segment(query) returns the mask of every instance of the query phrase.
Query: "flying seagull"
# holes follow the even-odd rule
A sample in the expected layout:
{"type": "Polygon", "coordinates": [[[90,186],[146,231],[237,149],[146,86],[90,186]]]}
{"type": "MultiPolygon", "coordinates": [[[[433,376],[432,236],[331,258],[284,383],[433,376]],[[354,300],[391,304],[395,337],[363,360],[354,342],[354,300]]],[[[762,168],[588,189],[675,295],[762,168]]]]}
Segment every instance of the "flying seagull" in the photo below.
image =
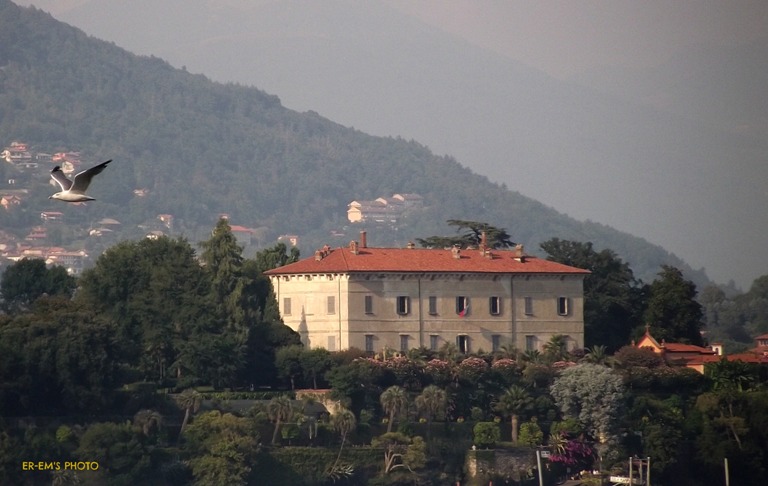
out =
{"type": "Polygon", "coordinates": [[[94,176],[102,172],[111,161],[111,159],[100,164],[78,173],[74,177],[72,181],[67,178],[59,166],[55,166],[51,171],[51,176],[61,187],[61,191],[49,196],[49,199],[57,199],[66,202],[81,202],[93,200],[95,199],[84,194],[94,176]]]}

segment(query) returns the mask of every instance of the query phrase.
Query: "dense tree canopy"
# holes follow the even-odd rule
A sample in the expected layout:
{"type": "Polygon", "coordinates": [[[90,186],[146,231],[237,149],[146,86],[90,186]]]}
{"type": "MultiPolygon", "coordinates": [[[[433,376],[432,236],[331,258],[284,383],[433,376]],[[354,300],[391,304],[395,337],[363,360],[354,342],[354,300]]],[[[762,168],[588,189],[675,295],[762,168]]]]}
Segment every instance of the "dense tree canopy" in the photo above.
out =
{"type": "Polygon", "coordinates": [[[583,243],[553,238],[541,244],[541,248],[547,253],[547,259],[591,271],[584,279],[584,299],[585,347],[592,347],[596,345],[604,345],[610,351],[614,351],[629,343],[632,329],[637,326],[642,304],[642,289],[636,280],[628,264],[624,262],[611,250],[596,251],[591,242],[583,243]]]}
{"type": "Polygon", "coordinates": [[[652,334],[659,340],[664,339],[671,342],[679,342],[700,345],[704,343],[700,332],[703,322],[703,313],[701,304],[696,301],[697,290],[694,283],[685,279],[679,269],[669,266],[663,266],[658,279],[650,284],[647,306],[644,316],[645,322],[651,326],[652,334]]]}
{"type": "Polygon", "coordinates": [[[550,391],[555,402],[559,407],[565,418],[574,418],[578,420],[582,428],[594,440],[603,444],[618,443],[618,429],[623,410],[625,397],[625,389],[621,376],[608,367],[585,363],[564,370],[551,386],[550,391]]]}
{"type": "Polygon", "coordinates": [[[7,267],[3,272],[0,284],[0,294],[2,298],[2,309],[8,312],[27,309],[38,298],[45,295],[50,296],[60,296],[71,297],[76,287],[76,278],[69,275],[64,267],[58,266],[47,267],[44,260],[37,258],[24,258],[7,267]]]}

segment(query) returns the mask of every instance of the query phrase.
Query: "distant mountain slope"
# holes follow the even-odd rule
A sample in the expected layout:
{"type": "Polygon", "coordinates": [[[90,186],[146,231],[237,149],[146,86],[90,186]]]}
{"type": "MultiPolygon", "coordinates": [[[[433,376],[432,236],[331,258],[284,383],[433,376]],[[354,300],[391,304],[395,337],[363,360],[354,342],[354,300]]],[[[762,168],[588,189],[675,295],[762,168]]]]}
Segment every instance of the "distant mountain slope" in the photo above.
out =
{"type": "MultiPolygon", "coordinates": [[[[346,204],[355,199],[372,199],[397,193],[418,193],[424,197],[426,208],[410,216],[396,228],[369,228],[369,242],[373,245],[404,245],[409,239],[450,232],[444,222],[449,218],[485,221],[508,229],[513,238],[535,253],[539,242],[554,237],[594,242],[597,248],[615,249],[646,281],[652,278],[662,262],[678,266],[702,283],[707,279],[701,272],[692,272],[682,260],[651,243],[599,224],[579,222],[470,171],[449,157],[437,157],[421,144],[397,138],[376,137],[336,124],[314,113],[300,114],[282,107],[278,98],[253,88],[219,84],[174,68],[158,58],[135,56],[109,43],[96,40],[36,9],[22,9],[7,0],[0,0],[0,133],[9,140],[20,139],[50,150],[81,149],[89,159],[116,159],[91,193],[100,201],[85,208],[66,207],[67,217],[84,224],[106,217],[117,219],[130,228],[161,213],[175,214],[184,233],[191,238],[209,231],[220,214],[227,213],[236,224],[266,228],[271,238],[284,233],[300,234],[305,255],[324,243],[343,244],[358,236],[354,225],[339,235],[338,230],[346,225],[346,204]],[[133,197],[136,187],[150,190],[146,198],[133,197]]],[[[43,197],[48,194],[46,167],[36,177],[36,197],[29,198],[30,211],[63,210],[43,197]]]]}
{"type": "Polygon", "coordinates": [[[44,4],[72,4],[63,19],[138,53],[153,54],[220,81],[237,81],[278,94],[288,108],[316,111],[338,122],[374,134],[414,138],[438,154],[450,154],[476,172],[581,220],[588,218],[660,243],[724,281],[735,276],[743,286],[766,271],[760,256],[765,243],[768,197],[762,182],[768,179],[768,138],[751,131],[724,129],[723,121],[753,120],[763,109],[764,51],[738,46],[723,55],[705,50],[679,57],[656,73],[645,73],[637,80],[627,77],[609,92],[556,80],[512,60],[488,52],[406,16],[377,1],[247,0],[166,0],[160,3],[149,0],[46,0],[44,4]],[[631,92],[637,81],[660,89],[638,97],[631,92]],[[656,83],[646,84],[643,77],[651,76],[656,83]]]}

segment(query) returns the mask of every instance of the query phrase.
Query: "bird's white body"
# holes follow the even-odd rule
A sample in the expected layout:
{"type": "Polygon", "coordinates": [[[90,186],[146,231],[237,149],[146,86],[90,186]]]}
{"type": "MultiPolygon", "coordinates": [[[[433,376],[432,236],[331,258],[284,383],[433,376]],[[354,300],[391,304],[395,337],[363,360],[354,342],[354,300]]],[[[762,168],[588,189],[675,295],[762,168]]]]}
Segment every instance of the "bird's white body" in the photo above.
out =
{"type": "Polygon", "coordinates": [[[78,173],[74,177],[71,181],[66,177],[59,166],[54,167],[51,172],[51,176],[60,186],[62,190],[50,196],[49,199],[54,199],[66,202],[82,202],[94,200],[95,199],[84,194],[89,185],[93,177],[103,171],[112,160],[111,159],[98,165],[78,173]]]}

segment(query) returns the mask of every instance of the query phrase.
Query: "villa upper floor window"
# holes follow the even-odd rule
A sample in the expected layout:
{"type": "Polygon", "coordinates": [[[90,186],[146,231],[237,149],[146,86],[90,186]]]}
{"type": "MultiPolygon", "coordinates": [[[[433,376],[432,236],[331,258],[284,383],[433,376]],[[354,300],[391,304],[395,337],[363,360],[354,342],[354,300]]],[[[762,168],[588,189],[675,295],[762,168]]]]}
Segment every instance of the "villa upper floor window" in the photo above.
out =
{"type": "Polygon", "coordinates": [[[396,302],[396,310],[397,314],[401,315],[405,315],[409,314],[410,310],[410,298],[407,296],[398,296],[396,302]]]}

